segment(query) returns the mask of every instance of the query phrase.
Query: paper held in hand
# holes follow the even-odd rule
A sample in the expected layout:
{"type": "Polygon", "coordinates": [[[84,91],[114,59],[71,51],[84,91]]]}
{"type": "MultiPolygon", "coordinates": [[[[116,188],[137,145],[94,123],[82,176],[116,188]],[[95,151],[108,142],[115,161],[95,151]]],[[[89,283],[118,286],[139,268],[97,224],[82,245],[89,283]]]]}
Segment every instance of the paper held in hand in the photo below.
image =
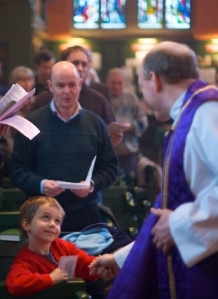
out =
{"type": "Polygon", "coordinates": [[[13,84],[9,91],[1,98],[0,103],[0,124],[5,124],[11,126],[15,128],[28,138],[31,139],[33,138],[40,132],[36,126],[35,126],[29,121],[23,117],[19,116],[20,115],[15,115],[22,107],[24,103],[25,102],[34,94],[35,90],[36,89],[32,89],[28,94],[19,84],[15,83],[17,84],[13,84]]]}
{"type": "Polygon", "coordinates": [[[96,158],[96,156],[95,156],[92,161],[86,178],[84,183],[73,183],[61,181],[56,181],[55,184],[56,187],[62,187],[60,188],[75,190],[82,189],[86,188],[90,186],[90,183],[94,166],[96,158]]]}
{"type": "Polygon", "coordinates": [[[68,273],[68,280],[73,280],[75,270],[77,261],[77,255],[73,255],[75,256],[62,256],[60,257],[59,266],[60,269],[68,273]]]}

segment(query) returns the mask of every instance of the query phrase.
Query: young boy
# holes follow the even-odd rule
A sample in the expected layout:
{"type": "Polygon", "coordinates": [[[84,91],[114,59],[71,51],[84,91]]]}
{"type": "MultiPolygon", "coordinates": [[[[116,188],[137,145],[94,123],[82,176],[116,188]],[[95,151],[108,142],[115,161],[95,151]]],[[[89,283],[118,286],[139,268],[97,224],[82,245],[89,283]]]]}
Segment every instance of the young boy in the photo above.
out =
{"type": "Polygon", "coordinates": [[[95,280],[99,277],[95,276],[90,276],[88,265],[96,258],[88,255],[84,251],[77,248],[71,243],[58,238],[61,230],[61,226],[65,213],[61,206],[59,204],[54,198],[45,196],[41,196],[37,197],[32,197],[23,204],[20,210],[20,226],[22,234],[28,238],[28,244],[17,254],[8,274],[6,280],[6,285],[9,292],[14,295],[25,296],[42,291],[52,286],[68,279],[68,274],[64,271],[57,267],[61,256],[76,255],[78,256],[75,271],[75,276],[78,276],[84,279],[95,280]]]}

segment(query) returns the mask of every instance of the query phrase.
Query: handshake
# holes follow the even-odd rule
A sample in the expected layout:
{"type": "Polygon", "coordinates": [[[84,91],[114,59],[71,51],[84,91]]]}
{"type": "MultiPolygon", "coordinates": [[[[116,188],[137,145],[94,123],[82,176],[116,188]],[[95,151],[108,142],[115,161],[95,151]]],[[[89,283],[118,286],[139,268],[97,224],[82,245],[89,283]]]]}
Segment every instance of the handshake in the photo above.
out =
{"type": "Polygon", "coordinates": [[[89,265],[90,271],[89,275],[96,275],[106,280],[113,278],[119,273],[120,269],[117,263],[116,262],[113,254],[103,254],[105,255],[100,255],[89,265]]]}

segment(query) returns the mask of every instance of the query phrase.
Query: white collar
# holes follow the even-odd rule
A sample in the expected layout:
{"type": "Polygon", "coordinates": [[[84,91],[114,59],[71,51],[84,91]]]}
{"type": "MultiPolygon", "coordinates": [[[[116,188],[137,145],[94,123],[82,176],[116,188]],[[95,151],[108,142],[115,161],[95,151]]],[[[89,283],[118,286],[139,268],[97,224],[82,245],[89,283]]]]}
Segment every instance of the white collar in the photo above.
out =
{"type": "Polygon", "coordinates": [[[63,119],[59,113],[58,112],[55,105],[54,100],[53,98],[50,104],[50,107],[53,113],[59,117],[59,118],[65,122],[67,122],[76,116],[82,108],[80,104],[77,101],[77,107],[73,115],[67,120],[63,119]]]}

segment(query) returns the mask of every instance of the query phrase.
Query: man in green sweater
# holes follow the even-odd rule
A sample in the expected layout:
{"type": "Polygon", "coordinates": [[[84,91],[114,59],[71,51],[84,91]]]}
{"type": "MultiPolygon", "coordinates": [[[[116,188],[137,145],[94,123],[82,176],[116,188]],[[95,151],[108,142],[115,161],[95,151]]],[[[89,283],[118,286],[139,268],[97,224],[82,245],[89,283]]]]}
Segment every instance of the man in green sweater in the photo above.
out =
{"type": "Polygon", "coordinates": [[[38,127],[40,133],[31,141],[18,132],[15,139],[14,149],[9,164],[9,173],[13,182],[17,187],[26,192],[27,197],[44,194],[48,196],[55,197],[64,209],[66,214],[62,227],[62,231],[79,231],[87,226],[101,221],[97,204],[98,200],[97,192],[109,187],[116,179],[118,167],[117,157],[113,149],[106,125],[100,117],[82,108],[78,102],[78,99],[81,87],[81,80],[75,67],[72,63],[66,61],[62,61],[55,64],[52,69],[51,79],[49,83],[50,90],[53,94],[53,100],[50,104],[35,111],[28,116],[28,120],[38,127]],[[92,161],[95,156],[97,156],[93,172],[90,186],[79,190],[58,188],[55,183],[57,180],[61,181],[78,183],[85,180],[92,161]]]}

